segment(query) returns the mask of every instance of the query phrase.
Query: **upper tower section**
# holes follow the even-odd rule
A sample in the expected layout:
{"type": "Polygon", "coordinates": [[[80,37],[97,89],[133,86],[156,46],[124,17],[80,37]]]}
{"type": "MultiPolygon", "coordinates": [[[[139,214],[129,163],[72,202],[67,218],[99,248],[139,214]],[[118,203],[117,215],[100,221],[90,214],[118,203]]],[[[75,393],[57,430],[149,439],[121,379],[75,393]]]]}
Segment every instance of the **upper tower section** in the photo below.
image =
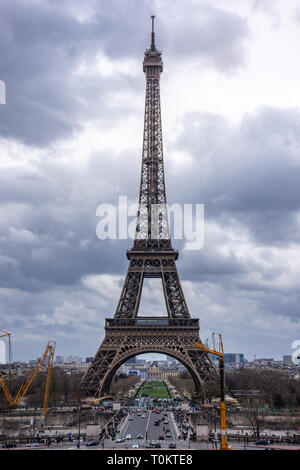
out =
{"type": "Polygon", "coordinates": [[[166,194],[164,172],[163,150],[161,116],[160,95],[160,74],[163,69],[163,65],[161,56],[161,52],[157,50],[155,43],[154,20],[154,16],[152,16],[152,23],[151,44],[150,48],[146,50],[143,63],[143,69],[145,73],[146,82],[145,105],[142,160],[141,177],[138,212],[134,246],[130,252],[138,250],[144,251],[167,250],[172,250],[169,229],[166,199],[166,194]]]}
{"type": "Polygon", "coordinates": [[[155,43],[155,39],[154,22],[155,16],[151,16],[152,22],[151,45],[149,49],[146,49],[145,54],[143,65],[143,70],[146,74],[148,78],[158,78],[160,73],[163,71],[162,52],[157,50],[155,43]]]}

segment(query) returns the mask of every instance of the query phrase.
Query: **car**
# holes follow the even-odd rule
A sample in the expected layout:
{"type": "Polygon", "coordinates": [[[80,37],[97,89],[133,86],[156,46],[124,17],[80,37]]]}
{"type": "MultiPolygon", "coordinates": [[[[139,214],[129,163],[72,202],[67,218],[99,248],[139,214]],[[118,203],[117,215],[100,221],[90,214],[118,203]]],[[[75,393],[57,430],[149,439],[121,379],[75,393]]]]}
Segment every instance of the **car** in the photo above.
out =
{"type": "Polygon", "coordinates": [[[140,417],[145,418],[146,418],[145,414],[144,414],[140,417]]]}
{"type": "Polygon", "coordinates": [[[132,438],[131,434],[127,434],[125,437],[126,440],[131,440],[132,438]]]}
{"type": "Polygon", "coordinates": [[[125,441],[125,438],[124,437],[120,437],[116,439],[116,443],[120,443],[125,441]]]}
{"type": "Polygon", "coordinates": [[[94,446],[99,445],[99,441],[95,440],[93,440],[89,441],[86,445],[87,446],[94,446]]]}
{"type": "Polygon", "coordinates": [[[133,421],[133,417],[131,415],[128,419],[128,421],[133,421]]]}
{"type": "Polygon", "coordinates": [[[255,444],[256,445],[268,445],[268,440],[266,439],[260,439],[256,441],[255,444]]]}
{"type": "Polygon", "coordinates": [[[160,423],[159,420],[155,420],[157,421],[154,421],[154,426],[159,426],[160,423]]]}
{"type": "Polygon", "coordinates": [[[155,444],[152,444],[150,443],[146,445],[145,448],[155,448],[155,444]]]}
{"type": "Polygon", "coordinates": [[[155,445],[155,448],[161,448],[161,444],[157,442],[155,445]]]}
{"type": "Polygon", "coordinates": [[[133,441],[132,448],[139,448],[139,444],[136,440],[134,443],[133,441]]]}
{"type": "Polygon", "coordinates": [[[171,442],[169,445],[169,448],[172,449],[176,449],[176,443],[171,442]]]}
{"type": "Polygon", "coordinates": [[[35,447],[39,446],[39,443],[35,442],[31,442],[33,443],[29,443],[25,446],[30,447],[35,447]]]}
{"type": "Polygon", "coordinates": [[[142,434],[138,434],[136,437],[136,439],[143,439],[143,435],[142,434]]]}
{"type": "Polygon", "coordinates": [[[9,442],[7,443],[2,444],[2,448],[14,448],[18,446],[14,443],[9,442]]]}

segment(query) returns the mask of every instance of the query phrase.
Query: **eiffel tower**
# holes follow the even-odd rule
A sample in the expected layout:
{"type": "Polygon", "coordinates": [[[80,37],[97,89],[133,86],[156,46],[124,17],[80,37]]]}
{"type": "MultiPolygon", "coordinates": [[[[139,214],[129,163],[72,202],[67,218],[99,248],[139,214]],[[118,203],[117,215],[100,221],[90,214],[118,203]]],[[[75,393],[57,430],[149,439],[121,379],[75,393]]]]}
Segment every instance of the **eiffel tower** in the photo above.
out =
{"type": "Polygon", "coordinates": [[[199,335],[199,318],[191,318],[184,296],[176,266],[178,252],[172,248],[169,232],[164,173],[160,97],[160,75],[163,70],[162,54],[155,46],[154,15],[152,18],[151,47],[145,51],[143,66],[146,78],[146,88],[143,143],[141,177],[136,232],[132,249],[127,251],[127,257],[130,263],[119,301],[113,318],[106,318],[105,329],[105,337],[82,380],[81,388],[87,396],[103,396],[108,393],[111,381],[118,368],[127,360],[133,356],[152,352],[165,354],[174,357],[188,369],[194,381],[196,396],[203,390],[204,381],[216,376],[216,369],[208,355],[194,346],[194,342],[201,342],[199,335]],[[144,278],[161,278],[165,300],[167,316],[157,317],[138,317],[138,313],[144,278]]]}

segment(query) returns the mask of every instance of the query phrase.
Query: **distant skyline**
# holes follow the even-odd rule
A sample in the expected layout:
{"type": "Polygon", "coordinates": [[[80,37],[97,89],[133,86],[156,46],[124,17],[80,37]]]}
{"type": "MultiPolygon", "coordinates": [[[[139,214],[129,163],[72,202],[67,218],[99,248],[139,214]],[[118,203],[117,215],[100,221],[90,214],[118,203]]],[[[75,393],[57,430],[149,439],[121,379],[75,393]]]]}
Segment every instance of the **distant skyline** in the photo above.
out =
{"type": "MultiPolygon", "coordinates": [[[[142,64],[144,51],[150,45],[151,15],[155,15],[156,43],[162,54],[164,69],[161,78],[162,121],[167,199],[169,204],[204,204],[204,247],[198,251],[187,251],[183,242],[174,239],[173,246],[180,251],[177,266],[191,316],[200,319],[200,336],[203,342],[214,332],[222,333],[225,352],[241,352],[249,361],[255,356],[278,359],[293,352],[292,343],[300,339],[300,97],[299,88],[300,66],[300,6],[298,1],[260,0],[185,0],[110,0],[108,9],[106,0],[69,1],[37,0],[0,0],[0,80],[5,83],[6,104],[0,104],[0,327],[11,333],[13,358],[26,361],[41,356],[49,340],[57,341],[55,354],[89,357],[95,354],[104,336],[104,319],[114,315],[128,266],[126,250],[131,248],[132,240],[99,240],[96,235],[98,204],[117,204],[120,195],[125,195],[131,203],[137,202],[141,165],[145,86],[142,64]]],[[[166,315],[160,279],[146,279],[142,295],[141,315],[166,315]]]]}

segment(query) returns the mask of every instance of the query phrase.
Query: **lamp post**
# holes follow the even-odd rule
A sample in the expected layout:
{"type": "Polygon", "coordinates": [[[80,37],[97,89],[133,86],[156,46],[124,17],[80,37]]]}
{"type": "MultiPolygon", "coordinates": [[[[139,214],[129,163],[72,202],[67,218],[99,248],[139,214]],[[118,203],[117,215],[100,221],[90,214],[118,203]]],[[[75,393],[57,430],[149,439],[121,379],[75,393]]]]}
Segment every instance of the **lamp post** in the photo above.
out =
{"type": "Polygon", "coordinates": [[[79,450],[80,448],[80,434],[81,428],[80,430],[81,424],[81,404],[79,404],[79,413],[78,428],[78,442],[77,446],[79,450]]]}

